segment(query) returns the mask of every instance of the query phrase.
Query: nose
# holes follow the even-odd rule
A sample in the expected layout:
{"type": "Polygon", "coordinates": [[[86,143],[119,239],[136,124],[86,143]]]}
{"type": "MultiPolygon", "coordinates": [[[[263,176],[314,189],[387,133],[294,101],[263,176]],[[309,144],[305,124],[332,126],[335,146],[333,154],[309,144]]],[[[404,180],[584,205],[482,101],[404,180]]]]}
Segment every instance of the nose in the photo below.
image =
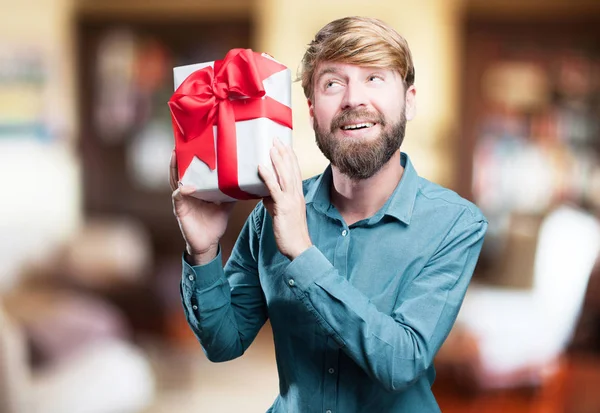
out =
{"type": "Polygon", "coordinates": [[[344,97],[342,103],[342,109],[350,109],[362,106],[366,106],[368,102],[368,97],[366,92],[366,86],[360,82],[349,82],[346,87],[344,97]]]}

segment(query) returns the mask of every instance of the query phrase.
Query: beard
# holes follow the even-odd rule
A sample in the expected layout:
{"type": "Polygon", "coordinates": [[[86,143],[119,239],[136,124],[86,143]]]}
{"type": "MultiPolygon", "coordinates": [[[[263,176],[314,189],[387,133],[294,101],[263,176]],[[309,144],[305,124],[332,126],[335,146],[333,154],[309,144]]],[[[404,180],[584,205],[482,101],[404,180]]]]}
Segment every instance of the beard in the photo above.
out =
{"type": "Polygon", "coordinates": [[[403,109],[398,122],[388,124],[381,112],[370,112],[364,109],[350,109],[342,112],[332,120],[330,129],[326,130],[320,126],[314,117],[314,127],[317,145],[326,158],[343,174],[354,180],[368,179],[376,174],[391,158],[399,149],[404,139],[406,124],[406,117],[403,109]],[[344,125],[357,120],[379,124],[381,128],[381,132],[379,136],[373,139],[366,140],[361,138],[336,138],[334,134],[344,125]]]}

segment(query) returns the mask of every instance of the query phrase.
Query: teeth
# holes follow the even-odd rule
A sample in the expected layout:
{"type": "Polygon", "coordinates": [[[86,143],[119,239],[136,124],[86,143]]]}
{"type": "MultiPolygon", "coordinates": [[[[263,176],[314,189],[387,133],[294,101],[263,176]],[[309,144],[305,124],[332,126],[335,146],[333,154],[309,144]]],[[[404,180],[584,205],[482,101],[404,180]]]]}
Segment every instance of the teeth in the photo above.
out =
{"type": "Polygon", "coordinates": [[[355,129],[366,128],[374,126],[374,123],[370,123],[369,122],[365,123],[362,123],[351,125],[342,126],[342,129],[345,130],[351,130],[355,129]]]}

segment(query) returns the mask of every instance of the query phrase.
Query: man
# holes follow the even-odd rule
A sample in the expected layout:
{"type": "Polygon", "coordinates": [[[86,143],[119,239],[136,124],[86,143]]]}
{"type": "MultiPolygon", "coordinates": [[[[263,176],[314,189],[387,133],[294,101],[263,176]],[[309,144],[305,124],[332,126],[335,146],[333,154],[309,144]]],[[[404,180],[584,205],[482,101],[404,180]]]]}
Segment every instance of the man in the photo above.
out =
{"type": "Polygon", "coordinates": [[[301,76],[318,145],[331,164],[323,174],[303,182],[297,160],[292,150],[277,141],[270,152],[277,177],[260,167],[258,171],[271,193],[250,215],[223,270],[218,244],[227,224],[231,204],[213,205],[189,197],[194,188],[178,187],[175,161],[171,163],[174,210],[187,246],[183,264],[182,298],[188,322],[210,360],[225,361],[243,355],[268,317],[272,324],[281,391],[269,412],[377,412],[439,412],[431,387],[435,376],[433,359],[454,323],[481,249],[487,222],[477,207],[453,193],[418,176],[407,155],[400,152],[406,122],[415,116],[414,68],[407,42],[390,27],[375,19],[353,17],[333,21],[320,30],[304,55],[301,76]]]}

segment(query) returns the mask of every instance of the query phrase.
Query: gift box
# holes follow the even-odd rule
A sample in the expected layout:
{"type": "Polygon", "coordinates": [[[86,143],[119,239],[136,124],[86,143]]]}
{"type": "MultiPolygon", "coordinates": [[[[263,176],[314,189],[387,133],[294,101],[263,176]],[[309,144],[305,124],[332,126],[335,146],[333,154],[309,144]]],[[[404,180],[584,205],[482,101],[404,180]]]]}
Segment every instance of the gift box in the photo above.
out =
{"type": "Polygon", "coordinates": [[[178,67],[174,68],[175,92],[169,102],[172,117],[179,176],[182,184],[196,186],[195,197],[212,202],[229,202],[238,199],[261,198],[270,194],[258,174],[258,165],[267,166],[274,174],[269,151],[276,136],[283,144],[292,145],[291,74],[289,69],[269,56],[246,49],[232,49],[222,60],[178,67]]]}

